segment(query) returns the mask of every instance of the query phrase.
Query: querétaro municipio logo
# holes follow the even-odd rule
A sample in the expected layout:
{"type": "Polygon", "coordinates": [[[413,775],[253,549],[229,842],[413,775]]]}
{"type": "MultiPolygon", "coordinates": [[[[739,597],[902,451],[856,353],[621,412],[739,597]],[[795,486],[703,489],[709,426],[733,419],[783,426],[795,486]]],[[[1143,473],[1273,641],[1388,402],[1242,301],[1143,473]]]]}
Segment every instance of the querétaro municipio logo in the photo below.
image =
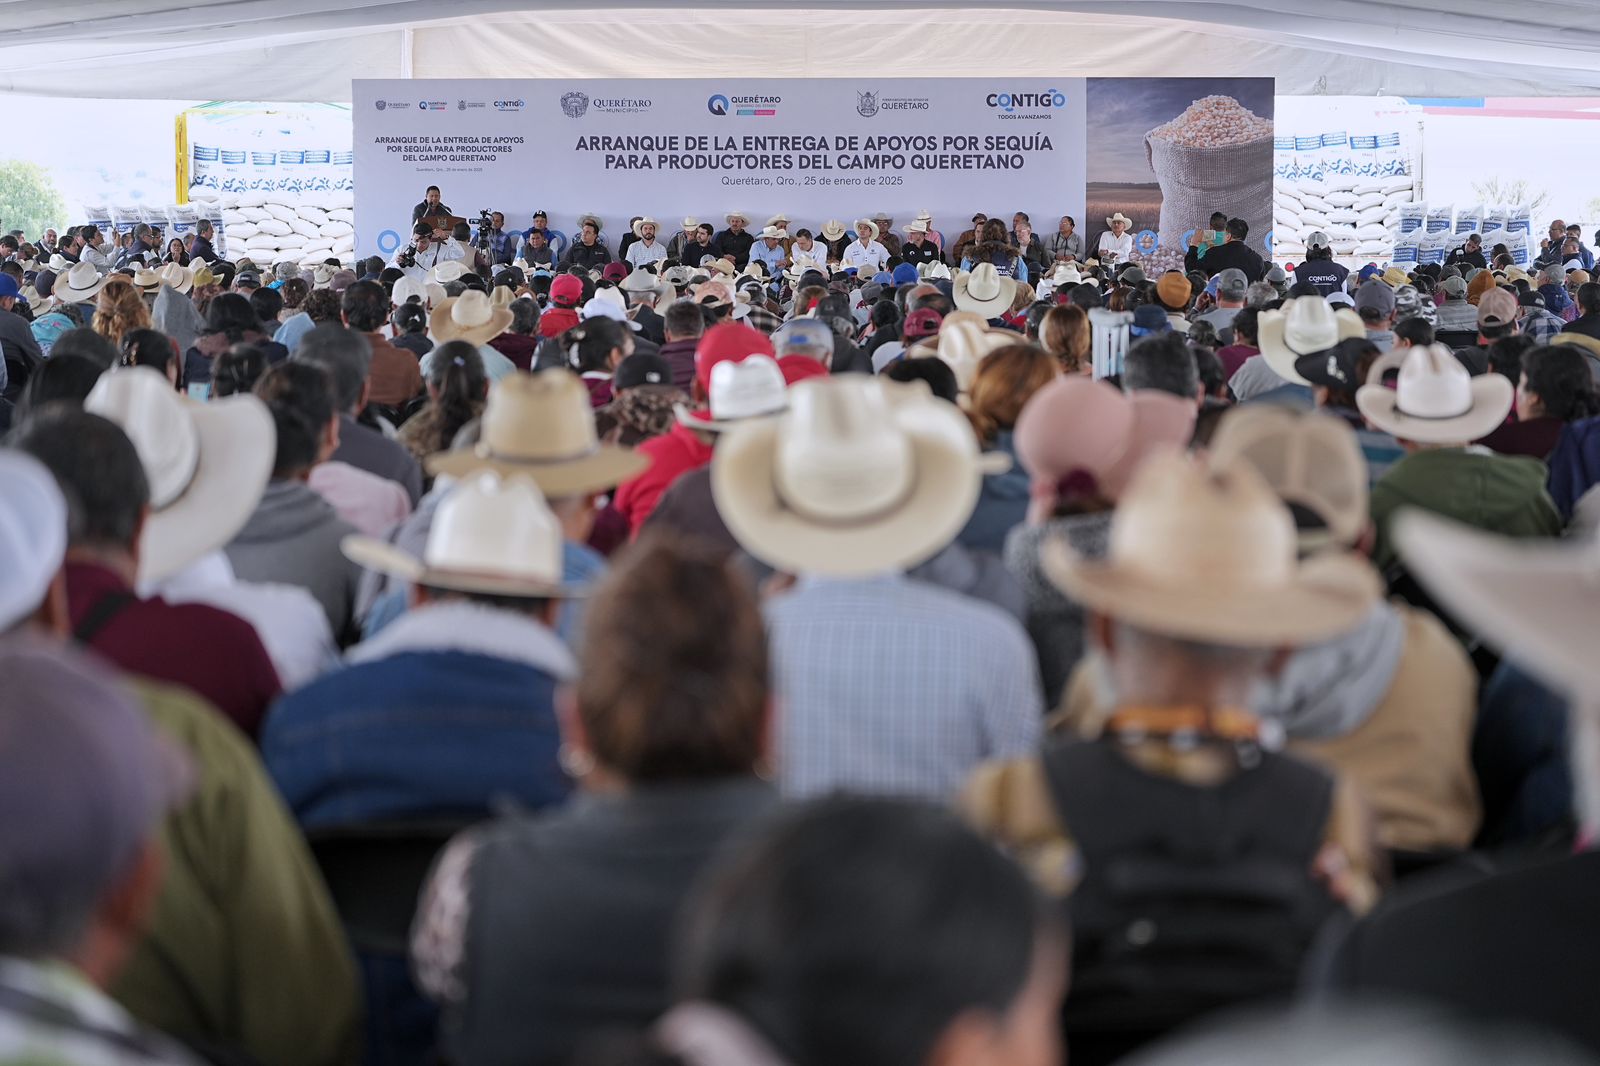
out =
{"type": "Polygon", "coordinates": [[[880,94],[873,92],[857,92],[858,97],[857,112],[863,117],[872,117],[876,115],[879,109],[878,98],[880,94]]]}
{"type": "Polygon", "coordinates": [[[591,98],[585,93],[577,91],[565,93],[560,99],[561,110],[569,117],[574,118],[581,118],[586,114],[591,98]]]}

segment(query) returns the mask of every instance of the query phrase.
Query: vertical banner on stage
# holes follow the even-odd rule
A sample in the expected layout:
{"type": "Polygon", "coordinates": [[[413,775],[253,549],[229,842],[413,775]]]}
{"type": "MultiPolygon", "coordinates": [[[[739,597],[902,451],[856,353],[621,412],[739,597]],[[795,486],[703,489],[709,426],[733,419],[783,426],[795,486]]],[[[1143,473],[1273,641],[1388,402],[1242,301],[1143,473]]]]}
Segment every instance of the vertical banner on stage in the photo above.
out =
{"type": "Polygon", "coordinates": [[[1116,211],[1133,220],[1134,258],[1150,274],[1181,268],[1192,237],[1221,240],[1206,233],[1213,211],[1244,219],[1249,224],[1248,244],[1262,254],[1270,253],[1273,210],[1274,80],[1269,78],[1192,78],[1136,79],[1094,78],[1087,81],[1087,247],[1092,251],[1116,211]]]}
{"type": "Polygon", "coordinates": [[[924,209],[951,242],[977,209],[1006,218],[1019,209],[1051,222],[1038,224],[1041,234],[1053,233],[1055,216],[1084,213],[1086,83],[1081,79],[991,79],[641,80],[637,81],[495,80],[355,80],[353,87],[357,247],[360,254],[391,254],[409,235],[412,209],[429,185],[440,185],[443,202],[465,217],[484,209],[504,211],[509,229],[526,228],[535,209],[548,212],[553,229],[571,233],[580,214],[598,214],[613,247],[628,223],[619,213],[653,215],[669,235],[687,214],[722,227],[724,211],[747,211],[757,225],[779,211],[814,231],[825,221],[887,212],[898,229],[924,209]]]}

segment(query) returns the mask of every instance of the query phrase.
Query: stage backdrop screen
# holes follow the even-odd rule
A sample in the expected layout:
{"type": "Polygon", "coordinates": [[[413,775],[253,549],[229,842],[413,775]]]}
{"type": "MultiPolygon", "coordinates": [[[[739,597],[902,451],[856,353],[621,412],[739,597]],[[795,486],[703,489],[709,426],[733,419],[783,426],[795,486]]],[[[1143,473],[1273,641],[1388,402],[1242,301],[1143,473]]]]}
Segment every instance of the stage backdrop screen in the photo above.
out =
{"type": "MultiPolygon", "coordinates": [[[[571,234],[581,213],[598,215],[613,248],[634,213],[654,216],[668,237],[688,215],[722,228],[726,211],[748,212],[757,230],[769,216],[783,211],[797,228],[887,212],[897,230],[924,209],[949,241],[968,226],[975,210],[1010,221],[1015,211],[1029,212],[1036,233],[1048,240],[1063,214],[1073,215],[1083,232],[1087,185],[1097,151],[1143,141],[1152,128],[1088,131],[1095,83],[1081,79],[981,79],[582,80],[356,80],[353,86],[357,251],[387,256],[408,239],[413,209],[429,185],[440,185],[443,202],[463,217],[485,209],[505,212],[508,229],[525,229],[535,209],[549,213],[552,229],[571,234]]],[[[1212,191],[1242,190],[1260,200],[1251,217],[1271,217],[1270,106],[1264,116],[1270,143],[1260,171],[1207,179],[1212,191]]],[[[1166,79],[1112,79],[1115,96],[1174,98],[1159,88],[1166,79]]],[[[1179,235],[1158,236],[1153,217],[1141,221],[1145,246],[1180,248],[1179,235]]],[[[1187,232],[1206,223],[1162,211],[1159,224],[1187,232]]],[[[1186,78],[1178,95],[1206,96],[1207,82],[1186,78]]],[[[1241,152],[1239,166],[1249,172],[1256,157],[1241,152]]],[[[1239,80],[1218,80],[1223,91],[1238,90],[1239,80]]],[[[1270,105],[1272,81],[1259,81],[1270,105]]],[[[1206,211],[1234,207],[1207,200],[1206,211]]],[[[1207,136],[1201,128],[1188,132],[1192,141],[1207,136]]],[[[1148,107],[1131,111],[1143,124],[1148,107]]]]}

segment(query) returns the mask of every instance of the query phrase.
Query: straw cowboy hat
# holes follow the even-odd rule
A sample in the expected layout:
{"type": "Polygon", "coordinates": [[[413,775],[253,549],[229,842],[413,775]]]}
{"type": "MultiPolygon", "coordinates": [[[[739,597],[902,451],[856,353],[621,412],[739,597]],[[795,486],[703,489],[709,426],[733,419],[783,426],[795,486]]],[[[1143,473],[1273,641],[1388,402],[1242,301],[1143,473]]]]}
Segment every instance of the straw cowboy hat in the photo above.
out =
{"type": "Polygon", "coordinates": [[[604,230],[602,221],[596,214],[586,213],[578,216],[577,222],[580,230],[585,223],[592,223],[597,231],[597,233],[604,230]]]}
{"type": "Polygon", "coordinates": [[[661,279],[643,267],[635,266],[629,274],[618,285],[623,291],[633,293],[653,292],[657,289],[661,279]]]}
{"type": "Polygon", "coordinates": [[[801,254],[796,256],[784,273],[789,280],[797,283],[808,270],[813,270],[826,275],[827,271],[825,264],[812,257],[801,254]]]}
{"type": "Polygon", "coordinates": [[[709,411],[705,413],[693,411],[681,404],[674,407],[678,423],[694,429],[719,433],[751,419],[776,416],[788,407],[787,383],[779,366],[771,357],[752,353],[741,360],[724,360],[713,365],[708,389],[709,411]]]}
{"type": "MultiPolygon", "coordinates": [[[[980,363],[985,356],[1001,347],[1015,342],[1016,334],[988,330],[986,322],[959,310],[944,317],[938,334],[936,350],[926,354],[939,358],[950,366],[955,375],[963,402],[980,363]]],[[[921,357],[923,352],[914,350],[911,354],[915,357],[921,357]]]]}
{"type": "Polygon", "coordinates": [[[804,380],[789,391],[789,409],[778,417],[747,422],[723,436],[713,457],[711,478],[716,507],[739,542],[749,553],[783,571],[854,577],[918,564],[945,548],[964,525],[976,505],[983,470],[975,437],[958,409],[933,398],[924,384],[901,384],[861,374],[804,380]]]}
{"type": "Polygon", "coordinates": [[[159,270],[141,267],[136,269],[130,281],[141,293],[147,295],[157,291],[162,281],[162,274],[159,270]]]}
{"type": "Polygon", "coordinates": [[[460,477],[484,468],[505,476],[522,475],[532,479],[548,497],[559,498],[607,490],[642,473],[651,464],[647,455],[598,441],[588,391],[581,379],[563,368],[509,375],[491,387],[482,419],[479,444],[472,448],[430,455],[424,463],[429,474],[460,477]]]}
{"type": "MultiPolygon", "coordinates": [[[[1395,390],[1376,383],[1363,385],[1355,396],[1362,415],[1376,427],[1400,439],[1424,443],[1448,444],[1477,440],[1501,425],[1515,402],[1514,386],[1501,374],[1485,374],[1473,378],[1447,346],[1437,344],[1408,348],[1401,363],[1395,390]]],[[[1382,381],[1369,373],[1369,382],[1382,381]]]]}
{"type": "Polygon", "coordinates": [[[194,271],[176,263],[169,263],[158,272],[160,283],[170,287],[180,294],[186,294],[192,289],[194,278],[194,271]]]}
{"type": "Polygon", "coordinates": [[[104,286],[107,279],[101,277],[92,264],[81,262],[71,266],[69,270],[59,276],[53,290],[53,297],[64,303],[75,303],[84,302],[94,298],[104,286]]]}
{"type": "Polygon", "coordinates": [[[1406,272],[1398,267],[1390,266],[1381,276],[1381,280],[1393,288],[1397,288],[1410,283],[1410,279],[1406,272]]]}
{"type": "Polygon", "coordinates": [[[119,424],[136,447],[150,487],[150,512],[141,542],[138,578],[142,582],[158,582],[231,541],[253,513],[271,476],[277,432],[267,407],[251,394],[240,394],[199,404],[176,393],[164,375],[149,367],[129,367],[102,376],[84,402],[84,409],[119,424]]]}
{"type": "Polygon", "coordinates": [[[750,217],[742,211],[735,210],[726,214],[724,217],[726,222],[730,224],[736,218],[741,220],[748,226],[750,223],[750,217]]]}
{"type": "Polygon", "coordinates": [[[1046,575],[1076,603],[1150,631],[1188,640],[1245,647],[1292,646],[1329,639],[1356,626],[1381,595],[1377,577],[1370,565],[1349,553],[1326,553],[1299,562],[1295,525],[1289,511],[1252,467],[1244,463],[1207,469],[1179,454],[1152,455],[1135,473],[1113,516],[1107,558],[1093,561],[1077,554],[1062,537],[1048,541],[1041,554],[1046,575]]]}
{"type": "Polygon", "coordinates": [[[787,223],[791,221],[788,215],[781,212],[770,217],[764,225],[768,228],[777,228],[781,229],[786,228],[787,223]]]}
{"type": "Polygon", "coordinates": [[[659,234],[660,225],[654,218],[648,217],[643,217],[632,224],[631,229],[635,236],[642,239],[642,230],[645,225],[654,226],[659,234]]]}
{"type": "Polygon", "coordinates": [[[494,309],[508,309],[516,298],[516,292],[511,286],[497,285],[489,292],[490,304],[494,309]]]}
{"type": "Polygon", "coordinates": [[[1516,539],[1488,534],[1420,510],[1406,510],[1397,515],[1392,532],[1406,566],[1449,611],[1484,639],[1539,675],[1571,693],[1592,696],[1600,689],[1600,658],[1594,654],[1593,635],[1598,621],[1593,587],[1600,576],[1600,545],[1591,537],[1581,541],[1516,539]]]}
{"type": "Polygon", "coordinates": [[[1053,286],[1058,288],[1065,285],[1077,285],[1082,283],[1083,277],[1077,268],[1070,264],[1062,263],[1056,266],[1049,279],[1053,286]]]}
{"type": "Polygon", "coordinates": [[[863,218],[856,221],[853,228],[858,231],[862,229],[868,230],[869,234],[867,239],[869,243],[876,240],[881,231],[878,225],[872,220],[863,218]]]}
{"type": "Polygon", "coordinates": [[[459,280],[469,272],[460,260],[449,260],[435,265],[428,275],[431,280],[441,284],[445,284],[459,280]]]}
{"type": "Polygon", "coordinates": [[[467,290],[458,297],[447,297],[435,304],[430,321],[431,331],[436,341],[441,344],[453,340],[464,340],[477,346],[484,345],[507,330],[515,317],[508,308],[496,308],[491,304],[488,294],[478,290],[467,290]]]}
{"type": "Polygon", "coordinates": [[[928,229],[926,223],[919,221],[914,221],[902,227],[902,232],[907,234],[918,233],[922,233],[926,234],[928,229]]]}
{"type": "Polygon", "coordinates": [[[1119,210],[1105,219],[1107,227],[1111,227],[1115,223],[1119,221],[1129,228],[1133,226],[1133,220],[1124,215],[1119,210]]]}
{"type": "Polygon", "coordinates": [[[915,217],[916,221],[926,224],[932,223],[932,216],[930,211],[925,209],[919,211],[915,217]]]}
{"type": "Polygon", "coordinates": [[[57,276],[69,270],[74,264],[64,258],[62,254],[58,252],[51,255],[45,267],[57,276]]]}
{"type": "MultiPolygon", "coordinates": [[[[330,287],[336,268],[324,263],[320,263],[314,266],[311,279],[313,288],[321,289],[330,287]]],[[[408,277],[402,280],[412,280],[408,277]]]]}
{"type": "Polygon", "coordinates": [[[489,470],[475,473],[454,489],[438,505],[421,558],[383,540],[363,535],[347,535],[340,544],[345,557],[361,566],[414,584],[466,593],[533,598],[569,598],[584,595],[584,587],[563,583],[563,529],[534,480],[524,476],[505,478],[489,470]]]}
{"type": "Polygon", "coordinates": [[[447,291],[438,283],[430,279],[423,283],[423,289],[426,303],[431,310],[435,310],[448,298],[447,291]]]}
{"type": "Polygon", "coordinates": [[[936,260],[919,264],[917,268],[920,277],[927,280],[942,279],[948,279],[952,277],[950,267],[942,261],[936,260]]]}
{"type": "Polygon", "coordinates": [[[1301,357],[1328,350],[1344,340],[1363,338],[1366,333],[1363,322],[1356,312],[1347,308],[1336,310],[1321,297],[1303,297],[1287,300],[1281,310],[1261,311],[1258,322],[1258,344],[1262,355],[1270,368],[1280,377],[1291,384],[1306,385],[1311,384],[1295,370],[1295,363],[1301,357]]]}
{"type": "Polygon", "coordinates": [[[834,241],[843,237],[847,232],[843,223],[836,219],[830,219],[821,226],[821,234],[826,240],[834,241]]]}
{"type": "Polygon", "coordinates": [[[787,240],[789,236],[787,232],[783,227],[773,226],[769,225],[760,232],[759,239],[787,240]]]}
{"type": "Polygon", "coordinates": [[[1000,275],[993,263],[978,263],[971,271],[958,272],[954,278],[953,299],[957,309],[972,311],[987,319],[994,318],[1009,311],[1016,294],[1016,279],[1000,275]]]}
{"type": "Polygon", "coordinates": [[[682,219],[682,229],[685,231],[693,231],[697,229],[700,224],[698,218],[689,216],[682,219]]]}
{"type": "Polygon", "coordinates": [[[767,281],[766,267],[760,260],[751,259],[743,271],[736,278],[736,283],[751,279],[763,282],[767,281]]]}

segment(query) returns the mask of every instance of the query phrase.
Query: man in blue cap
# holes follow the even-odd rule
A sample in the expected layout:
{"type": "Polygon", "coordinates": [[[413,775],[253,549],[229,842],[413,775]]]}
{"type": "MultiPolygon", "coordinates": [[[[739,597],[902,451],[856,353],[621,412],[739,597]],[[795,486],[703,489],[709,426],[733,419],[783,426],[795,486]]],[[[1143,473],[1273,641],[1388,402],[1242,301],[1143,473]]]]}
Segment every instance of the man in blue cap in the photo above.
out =
{"type": "Polygon", "coordinates": [[[0,355],[4,355],[0,367],[0,395],[7,399],[15,399],[36,367],[43,362],[44,356],[31,331],[28,321],[13,310],[22,294],[17,280],[9,274],[0,273],[0,355]]]}

